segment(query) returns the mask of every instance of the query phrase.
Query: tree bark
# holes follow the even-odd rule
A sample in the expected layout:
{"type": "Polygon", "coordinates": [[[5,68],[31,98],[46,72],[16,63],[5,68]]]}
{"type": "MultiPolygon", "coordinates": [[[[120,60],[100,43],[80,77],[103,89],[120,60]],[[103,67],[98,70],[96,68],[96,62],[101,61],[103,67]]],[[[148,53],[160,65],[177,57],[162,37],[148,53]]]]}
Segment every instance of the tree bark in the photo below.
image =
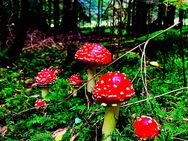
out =
{"type": "Polygon", "coordinates": [[[5,2],[3,1],[4,0],[0,1],[0,26],[1,24],[0,29],[0,51],[1,53],[4,48],[5,48],[6,44],[6,40],[8,35],[8,26],[7,28],[8,20],[8,14],[9,16],[8,11],[9,11],[7,6],[5,6],[5,2]]]}
{"type": "Polygon", "coordinates": [[[51,14],[52,8],[51,10],[52,1],[50,0],[48,0],[48,9],[49,7],[48,12],[48,25],[51,26],[51,18],[52,20],[51,14]]]}
{"type": "Polygon", "coordinates": [[[54,0],[54,39],[56,42],[56,35],[58,34],[59,28],[59,0],[54,0]]]}
{"type": "Polygon", "coordinates": [[[73,34],[77,32],[78,28],[77,30],[77,2],[78,4],[77,0],[74,0],[74,2],[73,4],[71,0],[63,0],[63,8],[62,21],[62,25],[61,25],[63,33],[66,34],[70,32],[74,33],[73,34]]]}
{"type": "Polygon", "coordinates": [[[136,16],[134,29],[135,33],[133,33],[137,36],[147,33],[147,19],[148,5],[147,6],[146,2],[138,1],[136,3],[136,16]]]}
{"type": "Polygon", "coordinates": [[[167,6],[166,10],[165,13],[166,11],[164,22],[164,28],[166,28],[174,24],[175,12],[175,8],[176,10],[175,6],[171,5],[167,6]]]}
{"type": "Polygon", "coordinates": [[[20,15],[16,15],[18,20],[16,21],[15,22],[15,27],[14,34],[15,36],[13,40],[13,44],[9,46],[7,46],[5,51],[3,55],[4,56],[0,56],[0,66],[4,66],[9,65],[15,61],[19,56],[19,55],[21,52],[24,45],[25,37],[26,37],[27,25],[26,27],[27,15],[26,15],[28,12],[28,4],[26,0],[21,0],[20,12],[17,12],[21,14],[20,15]]]}
{"type": "Polygon", "coordinates": [[[129,0],[128,5],[127,14],[128,12],[128,16],[127,19],[128,17],[127,22],[127,28],[126,26],[127,32],[127,36],[130,36],[131,34],[131,18],[132,20],[131,15],[132,1],[133,0],[129,0]]]}

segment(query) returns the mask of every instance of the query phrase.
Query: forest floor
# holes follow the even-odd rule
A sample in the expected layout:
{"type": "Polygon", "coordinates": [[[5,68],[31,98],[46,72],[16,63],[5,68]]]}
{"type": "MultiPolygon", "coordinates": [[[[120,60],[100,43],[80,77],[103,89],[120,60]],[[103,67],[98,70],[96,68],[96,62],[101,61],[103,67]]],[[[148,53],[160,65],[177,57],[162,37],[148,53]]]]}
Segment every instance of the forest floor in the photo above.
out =
{"type": "Polygon", "coordinates": [[[158,136],[148,140],[162,141],[181,140],[188,141],[188,89],[187,85],[188,75],[187,67],[188,63],[188,40],[184,39],[179,42],[169,42],[174,40],[161,38],[149,43],[142,43],[142,39],[135,43],[133,40],[123,41],[120,46],[117,38],[113,38],[112,43],[108,36],[103,38],[92,35],[85,37],[81,35],[77,37],[70,35],[62,38],[62,35],[56,36],[59,40],[55,42],[53,37],[49,37],[45,34],[37,30],[28,33],[23,51],[18,60],[11,66],[4,68],[0,68],[0,132],[1,140],[12,141],[17,140],[26,141],[24,140],[36,141],[42,139],[46,141],[61,138],[66,141],[73,140],[83,141],[101,140],[102,135],[101,131],[105,109],[105,107],[93,102],[92,97],[85,89],[85,83],[80,87],[77,97],[72,97],[71,92],[71,87],[68,80],[72,74],[80,74],[87,83],[86,65],[78,66],[73,55],[78,48],[82,46],[84,42],[97,42],[102,44],[112,51],[114,56],[112,64],[97,68],[98,75],[95,77],[96,81],[104,74],[110,71],[118,71],[126,74],[133,84],[135,95],[128,103],[125,103],[120,106],[120,113],[118,122],[112,138],[119,141],[134,141],[139,139],[135,134],[135,130],[133,125],[136,118],[143,115],[152,117],[157,121],[160,130],[158,136]],[[58,78],[55,84],[49,86],[50,90],[49,99],[44,107],[36,108],[35,101],[41,98],[41,88],[34,85],[37,74],[44,68],[52,68],[58,71],[58,78]],[[126,41],[128,48],[124,47],[126,41]],[[80,42],[74,39],[80,38],[80,42]]]}

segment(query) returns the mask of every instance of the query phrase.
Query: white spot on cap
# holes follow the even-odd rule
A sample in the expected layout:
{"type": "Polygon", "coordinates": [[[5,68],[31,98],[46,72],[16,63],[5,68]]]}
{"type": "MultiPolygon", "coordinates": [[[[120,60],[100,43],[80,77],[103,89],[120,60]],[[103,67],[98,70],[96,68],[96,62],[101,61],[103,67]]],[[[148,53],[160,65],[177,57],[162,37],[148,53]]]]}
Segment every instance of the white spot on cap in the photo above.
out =
{"type": "Polygon", "coordinates": [[[122,91],[121,90],[120,95],[123,95],[125,93],[122,91]]]}
{"type": "Polygon", "coordinates": [[[108,98],[116,98],[118,96],[116,95],[108,95],[108,98]]]}
{"type": "Polygon", "coordinates": [[[128,87],[126,87],[126,90],[130,90],[130,88],[128,87]]]}
{"type": "Polygon", "coordinates": [[[115,84],[112,86],[115,88],[117,88],[117,85],[115,84]]]}
{"type": "Polygon", "coordinates": [[[97,96],[97,99],[100,99],[101,97],[102,96],[97,96]]]}
{"type": "Polygon", "coordinates": [[[126,97],[132,97],[131,93],[130,95],[126,95],[126,97]]]}
{"type": "Polygon", "coordinates": [[[105,83],[104,82],[104,80],[101,80],[101,84],[105,83]]]}
{"type": "Polygon", "coordinates": [[[110,86],[111,85],[107,85],[108,89],[110,86]]]}
{"type": "Polygon", "coordinates": [[[101,91],[101,88],[98,87],[97,90],[100,91],[101,91]]]}
{"type": "Polygon", "coordinates": [[[149,120],[148,123],[152,123],[152,120],[149,120]]]}

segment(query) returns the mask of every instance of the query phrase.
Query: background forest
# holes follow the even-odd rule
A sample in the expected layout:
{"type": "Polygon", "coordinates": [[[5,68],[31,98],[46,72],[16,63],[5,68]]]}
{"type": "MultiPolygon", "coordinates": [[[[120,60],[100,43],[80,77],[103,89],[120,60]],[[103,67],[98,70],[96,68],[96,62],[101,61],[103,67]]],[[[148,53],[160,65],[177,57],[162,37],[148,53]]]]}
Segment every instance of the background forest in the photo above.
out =
{"type": "Polygon", "coordinates": [[[87,72],[87,64],[75,61],[75,53],[86,43],[96,43],[102,45],[109,50],[112,56],[112,63],[96,67],[96,74],[91,78],[97,82],[106,72],[122,72],[128,77],[133,85],[134,91],[134,96],[127,102],[120,105],[119,116],[116,126],[110,136],[110,140],[119,141],[131,141],[142,140],[135,132],[134,122],[138,117],[145,116],[152,117],[158,124],[159,134],[146,140],[163,141],[188,141],[188,88],[187,83],[188,73],[187,69],[188,61],[188,0],[2,0],[0,3],[0,141],[27,141],[51,141],[55,140],[72,141],[76,140],[81,141],[96,141],[105,140],[102,133],[102,128],[106,107],[102,106],[93,100],[93,92],[89,92],[86,87],[89,82],[87,72]],[[36,85],[37,74],[44,69],[53,70],[57,76],[56,82],[48,86],[49,92],[47,98],[43,97],[42,92],[42,88],[36,85]],[[73,96],[74,88],[70,83],[70,78],[73,74],[80,75],[84,81],[76,90],[78,96],[73,96]],[[36,100],[44,100],[43,106],[36,106],[36,100]]]}

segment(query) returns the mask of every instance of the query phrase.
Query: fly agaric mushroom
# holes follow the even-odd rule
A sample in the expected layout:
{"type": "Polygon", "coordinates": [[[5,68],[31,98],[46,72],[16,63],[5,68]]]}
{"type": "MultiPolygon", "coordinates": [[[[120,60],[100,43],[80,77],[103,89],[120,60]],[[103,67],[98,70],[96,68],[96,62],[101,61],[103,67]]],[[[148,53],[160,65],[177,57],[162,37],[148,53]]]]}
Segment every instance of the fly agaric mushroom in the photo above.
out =
{"type": "Polygon", "coordinates": [[[96,69],[98,65],[104,65],[110,63],[112,61],[111,57],[111,53],[103,46],[99,45],[101,44],[93,43],[85,43],[75,54],[75,60],[78,61],[88,64],[87,73],[88,78],[87,89],[88,92],[92,93],[95,84],[95,80],[93,78],[96,73],[96,69]]]}
{"type": "Polygon", "coordinates": [[[158,124],[156,121],[157,120],[152,119],[151,117],[145,116],[140,116],[142,117],[139,117],[135,120],[134,124],[135,132],[136,136],[142,139],[143,140],[155,137],[157,137],[159,133],[159,129],[158,124]]]}
{"type": "Polygon", "coordinates": [[[46,103],[44,100],[40,99],[38,99],[35,103],[35,107],[38,108],[39,108],[45,105],[46,103]]]}
{"type": "Polygon", "coordinates": [[[41,93],[42,98],[44,98],[48,95],[49,91],[48,85],[53,84],[54,84],[57,78],[57,77],[54,71],[50,69],[44,69],[40,71],[35,79],[35,82],[37,86],[42,87],[42,95],[41,93]]]}
{"type": "Polygon", "coordinates": [[[77,74],[74,74],[70,76],[69,80],[70,86],[71,84],[72,93],[74,97],[77,96],[77,90],[79,89],[77,89],[83,82],[83,80],[81,76],[77,74]]]}
{"type": "Polygon", "coordinates": [[[102,130],[103,138],[104,141],[111,141],[111,139],[110,135],[113,131],[115,129],[116,125],[119,115],[119,107],[120,103],[126,102],[131,98],[134,96],[134,90],[131,82],[128,77],[124,74],[119,72],[107,72],[98,79],[100,80],[97,81],[93,91],[93,95],[92,96],[94,100],[95,101],[100,104],[108,107],[106,107],[106,108],[102,130]]]}

